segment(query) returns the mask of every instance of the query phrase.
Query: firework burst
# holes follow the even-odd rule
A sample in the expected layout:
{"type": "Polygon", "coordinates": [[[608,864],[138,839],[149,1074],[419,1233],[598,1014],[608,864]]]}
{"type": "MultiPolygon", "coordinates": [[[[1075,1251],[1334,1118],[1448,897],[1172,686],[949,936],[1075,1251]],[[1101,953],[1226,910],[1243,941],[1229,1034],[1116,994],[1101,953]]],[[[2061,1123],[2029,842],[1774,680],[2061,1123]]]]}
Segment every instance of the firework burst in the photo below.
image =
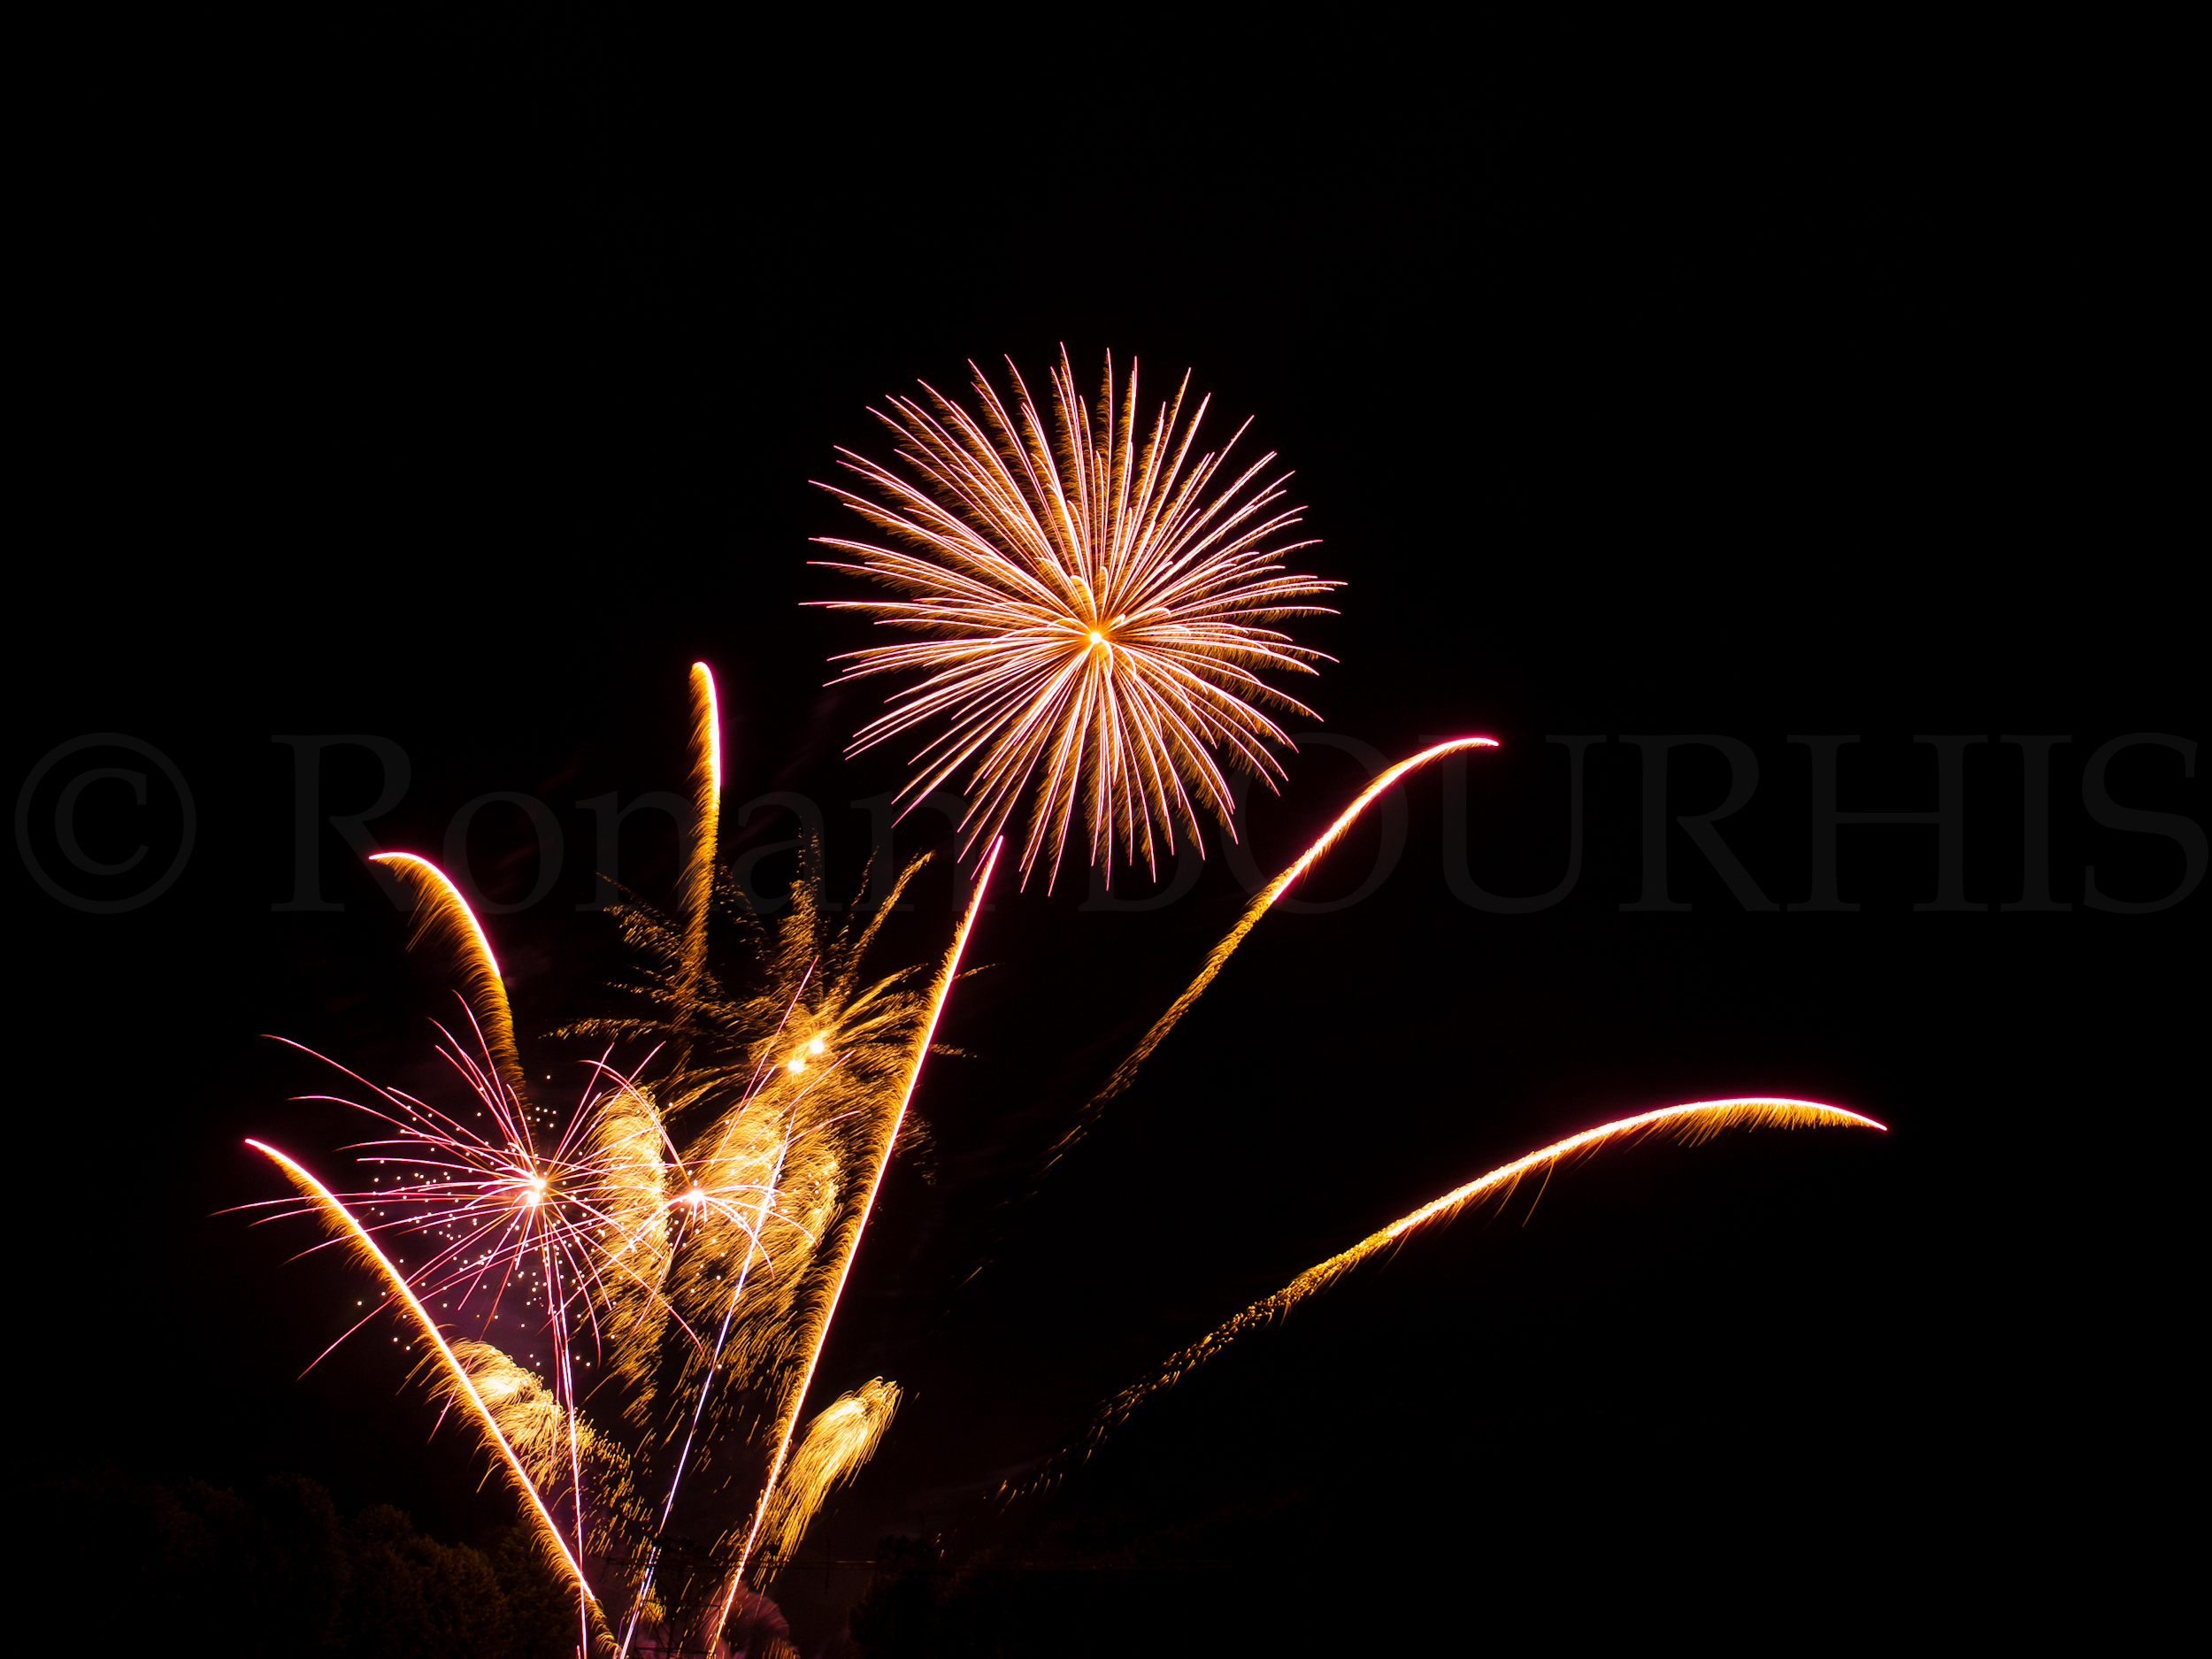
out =
{"type": "MultiPolygon", "coordinates": [[[[492,1039],[478,1025],[474,1056],[442,1028],[441,1055],[465,1085],[465,1105],[449,1109],[349,1074],[373,1091],[373,1103],[349,1102],[376,1118],[387,1133],[355,1149],[370,1183],[352,1192],[334,1192],[274,1147],[250,1141],[280,1165],[314,1215],[384,1280],[386,1297],[352,1328],[392,1305],[411,1324],[431,1386],[478,1425],[534,1509],[578,1587],[580,1641],[588,1646],[601,1617],[586,1572],[587,1555],[618,1554],[641,1518],[631,1494],[627,1457],[578,1410],[579,1386],[605,1352],[600,1310],[618,1303],[618,1285],[638,1278],[639,1188],[657,1184],[658,1149],[633,1137],[594,1133],[611,1101],[634,1102],[611,1114],[619,1123],[643,1101],[631,1078],[593,1085],[564,1125],[537,1110],[502,1075],[492,1039]],[[548,1380],[488,1339],[543,1345],[548,1380]]],[[[481,941],[457,895],[457,914],[441,924],[481,941]]],[[[424,864],[416,878],[444,879],[424,864]]]]}
{"type": "Polygon", "coordinates": [[[1064,350],[1051,377],[1053,415],[1048,424],[1010,362],[1012,411],[977,369],[975,415],[924,386],[926,402],[894,396],[883,419],[913,480],[847,450],[841,462],[880,498],[822,487],[910,551],[832,537],[818,539],[860,562],[824,561],[895,590],[900,600],[830,602],[928,638],[850,653],[845,680],[913,668],[926,672],[854,740],[853,753],[942,719],[945,728],[923,746],[901,800],[910,808],[960,772],[970,793],[963,851],[1000,833],[1033,776],[1038,787],[1019,861],[1024,880],[1046,852],[1050,885],[1080,803],[1091,862],[1110,865],[1115,847],[1154,871],[1180,827],[1203,852],[1200,809],[1228,824],[1234,809],[1216,752],[1271,782],[1284,773],[1267,745],[1289,741],[1260,705],[1312,713],[1258,678],[1263,670],[1310,673],[1324,657],[1268,624],[1327,610],[1304,602],[1341,584],[1286,573],[1280,559],[1313,541],[1279,542],[1301,511],[1279,506],[1287,473],[1261,484],[1271,451],[1222,486],[1230,443],[1191,458],[1206,400],[1185,416],[1189,375],[1143,426],[1135,364],[1118,396],[1110,357],[1094,410],[1079,396],[1064,350]]]}
{"type": "Polygon", "coordinates": [[[872,1394],[858,1422],[850,1407],[832,1416],[799,1465],[786,1471],[795,1430],[861,1236],[894,1150],[991,870],[987,858],[946,957],[926,985],[916,969],[864,980],[858,967],[878,929],[924,861],[907,866],[872,916],[836,925],[813,906],[810,881],[795,883],[792,911],[771,929],[744,910],[741,893],[726,884],[717,895],[758,940],[754,988],[734,989],[699,960],[692,928],[634,904],[617,912],[638,970],[632,986],[649,1011],[585,1022],[573,1033],[678,1044],[681,1056],[659,1083],[670,1122],[699,1120],[680,1150],[671,1150],[666,1186],[672,1235],[649,1292],[634,1292],[626,1334],[614,1358],[632,1417],[646,1432],[661,1500],[622,1644],[648,1617],[669,1629],[695,1618],[703,1640],[722,1626],[763,1527],[795,1537],[834,1480],[847,1479],[872,1452],[896,1394],[872,1394]],[[663,1536],[712,1536],[706,1575],[687,1568],[682,1583],[660,1586],[663,1536]],[[717,1195],[758,1194],[751,1210],[717,1195]],[[735,1511],[726,1500],[739,1491],[753,1494],[735,1511]]]}
{"type": "Polygon", "coordinates": [[[860,961],[923,860],[907,866],[872,916],[830,918],[802,882],[790,914],[768,926],[713,869],[721,767],[713,677],[700,664],[692,671],[695,815],[672,915],[632,902],[618,910],[643,1011],[570,1028],[642,1048],[640,1066],[625,1073],[599,1056],[572,1110],[557,1114],[530,1095],[492,942],[453,884],[430,862],[406,853],[377,857],[415,899],[419,924],[409,943],[449,959],[466,1017],[437,1046],[459,1093],[429,1101],[349,1071],[380,1132],[352,1149],[364,1172],[355,1191],[333,1191],[285,1154],[257,1141],[306,1202],[275,1208],[313,1216],[380,1278],[385,1295],[353,1329],[390,1307],[406,1319],[419,1375],[484,1437],[578,1587],[580,1648],[628,1648],[646,1624],[667,1640],[711,1642],[740,1592],[744,1563],[764,1535],[764,1574],[789,1553],[825,1494],[865,1463],[892,1417],[899,1390],[880,1378],[832,1403],[794,1440],[842,1288],[894,1150],[996,854],[987,858],[949,950],[939,964],[864,979],[860,961]],[[742,986],[726,981],[708,951],[716,915],[749,933],[757,947],[742,986]],[[603,1394],[620,1440],[580,1409],[595,1387],[603,1394]]]}

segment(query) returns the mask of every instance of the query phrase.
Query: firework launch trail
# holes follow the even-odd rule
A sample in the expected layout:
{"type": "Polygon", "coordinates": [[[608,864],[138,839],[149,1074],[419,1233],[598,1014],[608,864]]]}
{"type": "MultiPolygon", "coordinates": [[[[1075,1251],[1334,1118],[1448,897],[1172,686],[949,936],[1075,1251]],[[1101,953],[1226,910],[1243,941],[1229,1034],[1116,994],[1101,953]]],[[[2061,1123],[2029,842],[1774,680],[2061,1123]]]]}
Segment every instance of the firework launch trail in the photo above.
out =
{"type": "Polygon", "coordinates": [[[1491,1171],[1388,1224],[1349,1248],[1304,1271],[1279,1291],[1252,1304],[1204,1336],[1167,1358],[1146,1379],[1123,1390],[1101,1407],[1078,1446],[1054,1455],[1039,1472],[1019,1486],[1002,1488],[1002,1496],[1018,1497],[1037,1491],[1058,1477],[1077,1454],[1086,1456],[1142,1403],[1226,1349],[1239,1336],[1290,1313],[1301,1302],[1413,1232],[1432,1223],[1448,1222],[1466,1206],[1484,1198],[1508,1195],[1524,1177],[1556,1167],[1604,1147],[1669,1132],[1693,1146],[1727,1128],[1850,1126],[1886,1131],[1887,1125],[1842,1107],[1789,1098],[1751,1096],[1676,1105],[1617,1120],[1563,1139],[1491,1171]]]}

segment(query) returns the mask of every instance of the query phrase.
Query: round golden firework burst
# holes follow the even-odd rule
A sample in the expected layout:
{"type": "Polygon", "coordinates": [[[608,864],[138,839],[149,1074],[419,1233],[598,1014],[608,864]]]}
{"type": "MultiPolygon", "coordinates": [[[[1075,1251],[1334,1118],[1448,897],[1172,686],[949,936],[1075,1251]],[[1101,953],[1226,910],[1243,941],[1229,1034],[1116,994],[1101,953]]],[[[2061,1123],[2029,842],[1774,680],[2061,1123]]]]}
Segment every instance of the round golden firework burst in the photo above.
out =
{"type": "Polygon", "coordinates": [[[1202,852],[1198,808],[1231,825],[1234,807],[1222,762],[1269,780],[1284,774],[1269,746],[1289,741],[1259,705],[1312,713],[1257,677],[1270,668],[1310,674],[1325,657],[1266,624],[1329,610],[1300,602],[1342,584],[1286,573],[1281,559],[1313,541],[1270,545],[1302,510],[1279,507],[1288,474],[1255,485],[1276,456],[1263,455],[1225,488],[1216,485],[1244,426],[1218,451],[1190,456],[1208,399],[1183,419],[1190,374],[1140,434],[1136,364],[1118,400],[1110,356],[1094,411],[1079,396],[1064,349],[1051,377],[1054,409],[1049,432],[1011,361],[1012,413],[977,368],[975,415],[923,385],[926,403],[895,396],[883,420],[912,480],[841,449],[842,466],[867,481],[882,499],[820,485],[905,548],[821,537],[860,562],[820,561],[894,588],[902,599],[827,603],[928,637],[847,654],[843,680],[911,668],[926,672],[855,737],[853,754],[943,716],[946,726],[915,756],[916,773],[899,796],[908,808],[964,770],[964,850],[1001,831],[1033,774],[1040,779],[1021,858],[1024,881],[1048,845],[1056,875],[1079,798],[1093,862],[1110,864],[1115,841],[1155,872],[1180,822],[1202,852]]]}

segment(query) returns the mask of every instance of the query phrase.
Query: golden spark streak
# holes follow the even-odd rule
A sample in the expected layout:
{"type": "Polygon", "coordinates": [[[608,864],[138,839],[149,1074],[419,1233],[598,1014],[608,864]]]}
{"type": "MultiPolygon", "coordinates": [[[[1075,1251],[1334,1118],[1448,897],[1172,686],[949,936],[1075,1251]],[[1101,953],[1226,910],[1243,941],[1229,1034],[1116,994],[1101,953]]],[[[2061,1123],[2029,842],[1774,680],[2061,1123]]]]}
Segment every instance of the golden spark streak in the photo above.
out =
{"type": "Polygon", "coordinates": [[[1371,804],[1406,774],[1438,758],[1463,749],[1499,746],[1494,739],[1470,735],[1435,745],[1379,772],[1319,838],[1253,899],[1233,928],[1213,949],[1196,979],[1149,1029],[1099,1092],[1087,1104],[1070,1130],[1054,1148],[1047,1166],[1059,1159],[1079,1138],[1098,1110],[1132,1084],[1141,1066],[1202,995],[1260,918],[1300,876],[1345,833],[1371,804]]]}
{"type": "Polygon", "coordinates": [[[371,856],[370,862],[384,865],[416,895],[419,919],[409,943],[410,950],[434,933],[457,951],[461,962],[467,999],[500,1073],[518,1095],[524,1093],[525,1078],[515,1043],[511,1017],[500,969],[480,924],[452,881],[432,862],[410,853],[380,853],[371,856]]]}
{"type": "MultiPolygon", "coordinates": [[[[1440,1217],[1448,1219],[1474,1199],[1509,1192],[1522,1178],[1623,1138],[1635,1138],[1672,1128],[1693,1146],[1727,1127],[1861,1126],[1886,1132],[1887,1125],[1839,1106],[1782,1097],[1737,1097],[1663,1108],[1607,1124],[1560,1141],[1484,1174],[1387,1225],[1348,1248],[1315,1265],[1164,1362],[1149,1378],[1122,1391],[1102,1406],[1080,1442],[1086,1456],[1148,1397],[1170,1386],[1225,1348],[1237,1336],[1287,1313],[1300,1302],[1415,1229],[1440,1217]]],[[[1019,1488],[1001,1488],[1011,1497],[1034,1491],[1056,1476],[1067,1455],[1064,1451],[1019,1488]]]]}
{"type": "Polygon", "coordinates": [[[471,1406],[488,1440],[498,1449],[519,1493],[526,1498],[583,1595],[595,1603],[596,1598],[534,1483],[522,1465],[471,1377],[405,1279],[345,1205],[298,1162],[267,1144],[250,1138],[245,1142],[273,1160],[330,1225],[385,1281],[440,1356],[458,1393],[471,1406]]]}
{"type": "Polygon", "coordinates": [[[872,1212],[945,1003],[1003,843],[995,839],[979,870],[965,915],[943,961],[932,993],[929,1012],[916,1046],[899,1108],[885,1139],[856,1222],[849,1233],[835,1271],[833,1285],[815,1333],[805,1367],[784,1411],[777,1447],[720,1609],[710,1631],[720,1630],[761,1531],[787,1457],[798,1413],[810,1384],[862,1235],[872,1212]]]}
{"type": "Polygon", "coordinates": [[[718,843],[722,762],[717,688],[711,670],[703,662],[692,664],[689,680],[693,711],[694,798],[695,821],[688,854],[680,883],[679,907],[686,926],[680,997],[687,1006],[704,964],[713,865],[718,843]]]}

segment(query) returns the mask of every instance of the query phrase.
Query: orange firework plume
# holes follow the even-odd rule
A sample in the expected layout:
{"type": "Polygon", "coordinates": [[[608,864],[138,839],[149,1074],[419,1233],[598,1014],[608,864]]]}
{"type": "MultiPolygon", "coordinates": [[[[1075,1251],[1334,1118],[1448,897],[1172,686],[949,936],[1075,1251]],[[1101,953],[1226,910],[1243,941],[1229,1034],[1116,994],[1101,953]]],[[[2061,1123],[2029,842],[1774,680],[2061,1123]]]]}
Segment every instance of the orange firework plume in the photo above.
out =
{"type": "Polygon", "coordinates": [[[883,584],[906,598],[831,603],[931,637],[852,653],[845,679],[915,667],[928,672],[856,737],[855,753],[943,716],[949,725],[917,755],[918,773],[900,796],[910,807],[964,768],[971,794],[963,851],[999,833],[1033,773],[1041,781],[1020,861],[1024,880],[1048,846],[1056,874],[1079,797],[1093,862],[1110,864],[1115,843],[1155,871],[1179,821],[1202,852],[1198,806],[1227,823],[1233,809],[1215,749],[1265,780],[1284,775],[1267,744],[1289,741],[1256,703],[1311,713],[1256,677],[1267,668],[1310,673],[1325,657],[1265,624],[1327,609],[1299,603],[1341,584],[1283,573],[1282,557],[1314,542],[1267,543],[1298,521],[1298,508],[1275,510],[1288,474],[1252,488],[1275,455],[1265,454],[1225,488],[1215,487],[1230,448],[1189,458],[1207,400],[1183,420],[1189,375],[1141,431],[1135,364],[1118,401],[1110,357],[1094,411],[1079,396],[1064,349],[1052,377],[1054,418],[1048,428],[1012,364],[1013,413],[976,369],[977,417],[923,385],[929,404],[895,396],[882,419],[918,485],[848,450],[842,464],[883,496],[883,503],[830,485],[820,486],[913,551],[818,537],[861,563],[824,562],[883,584]]]}
{"type": "Polygon", "coordinates": [[[408,945],[411,950],[428,938],[443,942],[458,958],[466,1001],[500,1075],[518,1095],[523,1093],[524,1075],[516,1048],[511,1016],[501,972],[480,923],[450,879],[431,862],[409,853],[380,853],[369,860],[386,866],[416,898],[419,922],[408,945]]]}
{"type": "Polygon", "coordinates": [[[879,1377],[838,1398],[814,1418],[792,1454],[763,1532],[764,1547],[755,1558],[758,1577],[764,1579],[795,1550],[815,1513],[833,1488],[849,1481],[871,1457],[895,1415],[902,1394],[896,1384],[879,1377]]]}
{"type": "MultiPolygon", "coordinates": [[[[1348,1248],[1317,1264],[1162,1363],[1150,1376],[1119,1393],[1100,1408],[1079,1448],[1085,1456],[1145,1401],[1225,1349],[1239,1336],[1288,1313],[1300,1302],[1424,1225],[1450,1219],[1471,1202],[1509,1194],[1522,1179],[1539,1171],[1547,1171],[1603,1146],[1670,1132],[1693,1146],[1729,1127],[1855,1126],[1886,1131],[1886,1125],[1840,1107],[1788,1098],[1740,1097],[1673,1106],[1617,1120],[1562,1140],[1486,1173],[1386,1225],[1348,1248]]],[[[1061,1472],[1070,1455],[1062,1452],[1020,1488],[1001,1488],[1010,1497],[1037,1490],[1061,1472]]]]}
{"type": "Polygon", "coordinates": [[[694,663],[690,672],[694,761],[693,783],[695,822],[677,905],[686,925],[680,1000],[687,1005],[704,965],[714,864],[717,849],[722,769],[718,704],[714,675],[704,663],[694,663]]]}
{"type": "Polygon", "coordinates": [[[1498,746],[1494,739],[1472,735],[1440,743],[1381,772],[1312,844],[1252,900],[1228,933],[1213,949],[1195,979],[1145,1034],[1052,1150],[1048,1169],[1079,1139],[1099,1110],[1132,1083],[1141,1065],[1202,995],[1257,922],[1300,876],[1348,831],[1373,802],[1410,772],[1448,754],[1469,749],[1498,746]]]}

